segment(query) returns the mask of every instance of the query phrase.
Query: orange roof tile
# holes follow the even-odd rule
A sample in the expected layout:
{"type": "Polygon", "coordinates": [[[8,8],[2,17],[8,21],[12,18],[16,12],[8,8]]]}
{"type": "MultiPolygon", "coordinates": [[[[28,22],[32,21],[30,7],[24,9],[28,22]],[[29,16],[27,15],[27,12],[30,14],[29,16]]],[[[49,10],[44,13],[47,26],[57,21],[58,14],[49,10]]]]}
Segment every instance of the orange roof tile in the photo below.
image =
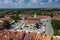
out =
{"type": "Polygon", "coordinates": [[[43,36],[43,40],[51,40],[51,36],[47,35],[46,34],[44,38],[43,36]]]}
{"type": "Polygon", "coordinates": [[[53,17],[53,18],[57,20],[60,20],[60,14],[53,17]]]}
{"type": "Polygon", "coordinates": [[[4,21],[0,20],[0,25],[3,25],[4,23],[4,21]]]}
{"type": "Polygon", "coordinates": [[[10,38],[14,38],[15,37],[15,33],[14,32],[10,32],[9,36],[10,38]]]}
{"type": "Polygon", "coordinates": [[[12,19],[9,17],[6,17],[3,19],[8,21],[12,19]]]}
{"type": "Polygon", "coordinates": [[[18,40],[25,40],[29,39],[34,40],[60,40],[58,38],[54,36],[52,37],[48,35],[44,34],[44,38],[43,35],[35,33],[29,33],[24,35],[26,36],[22,36],[25,34],[23,33],[18,31],[18,33],[17,31],[15,35],[15,32],[6,31],[2,31],[0,29],[0,32],[1,33],[1,32],[3,32],[2,36],[1,34],[0,34],[0,39],[1,40],[11,40],[9,39],[18,40]],[[4,34],[8,35],[9,33],[9,37],[4,37],[4,34]]]}
{"type": "Polygon", "coordinates": [[[37,15],[37,17],[38,19],[43,18],[41,19],[45,19],[49,16],[43,16],[45,15],[41,16],[43,15],[37,15]]]}
{"type": "Polygon", "coordinates": [[[2,40],[3,36],[1,34],[0,36],[0,40],[2,40]]]}
{"type": "Polygon", "coordinates": [[[26,34],[24,38],[24,40],[26,40],[26,39],[29,35],[30,34],[26,34]]]}
{"type": "Polygon", "coordinates": [[[18,16],[20,17],[27,16],[32,16],[28,14],[19,14],[18,16]]]}
{"type": "Polygon", "coordinates": [[[34,33],[30,33],[29,36],[32,37],[33,40],[35,40],[35,38],[36,34],[34,33]]]}
{"type": "Polygon", "coordinates": [[[20,32],[17,32],[16,35],[18,37],[21,39],[24,37],[24,33],[20,32]]]}
{"type": "Polygon", "coordinates": [[[11,40],[8,38],[4,38],[1,40],[11,40]]]}
{"type": "Polygon", "coordinates": [[[53,38],[52,40],[59,40],[57,38],[53,38]]]}
{"type": "Polygon", "coordinates": [[[42,38],[41,34],[36,34],[36,38],[35,36],[36,40],[42,40],[42,38]]]}
{"type": "Polygon", "coordinates": [[[21,40],[17,37],[16,37],[14,38],[12,39],[14,40],[21,40]]]}
{"type": "Polygon", "coordinates": [[[40,22],[40,20],[38,19],[27,19],[26,22],[28,24],[35,24],[40,22]]]}

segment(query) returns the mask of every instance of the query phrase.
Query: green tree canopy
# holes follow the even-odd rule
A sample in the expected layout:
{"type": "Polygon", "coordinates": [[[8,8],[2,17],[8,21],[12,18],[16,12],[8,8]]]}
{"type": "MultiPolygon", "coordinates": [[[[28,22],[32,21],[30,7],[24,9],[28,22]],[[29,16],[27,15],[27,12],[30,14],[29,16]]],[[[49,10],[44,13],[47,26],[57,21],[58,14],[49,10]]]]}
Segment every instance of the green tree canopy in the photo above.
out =
{"type": "Polygon", "coordinates": [[[4,21],[3,27],[6,29],[10,29],[11,27],[10,23],[8,22],[10,21],[4,21]]]}
{"type": "Polygon", "coordinates": [[[1,18],[5,16],[5,13],[0,13],[0,18],[1,18]]]}
{"type": "Polygon", "coordinates": [[[54,31],[55,29],[59,30],[60,28],[60,21],[56,20],[52,20],[52,24],[54,31]]]}
{"type": "Polygon", "coordinates": [[[20,18],[19,17],[18,15],[12,15],[14,16],[10,17],[16,21],[20,18]]]}

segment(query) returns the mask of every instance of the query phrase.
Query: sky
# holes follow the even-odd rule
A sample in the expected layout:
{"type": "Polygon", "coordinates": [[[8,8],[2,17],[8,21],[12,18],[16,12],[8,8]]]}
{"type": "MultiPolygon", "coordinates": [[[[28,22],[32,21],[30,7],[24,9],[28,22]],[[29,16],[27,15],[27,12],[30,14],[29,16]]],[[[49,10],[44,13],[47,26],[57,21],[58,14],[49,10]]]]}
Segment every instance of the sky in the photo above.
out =
{"type": "Polygon", "coordinates": [[[0,0],[0,8],[60,8],[60,0],[0,0]]]}

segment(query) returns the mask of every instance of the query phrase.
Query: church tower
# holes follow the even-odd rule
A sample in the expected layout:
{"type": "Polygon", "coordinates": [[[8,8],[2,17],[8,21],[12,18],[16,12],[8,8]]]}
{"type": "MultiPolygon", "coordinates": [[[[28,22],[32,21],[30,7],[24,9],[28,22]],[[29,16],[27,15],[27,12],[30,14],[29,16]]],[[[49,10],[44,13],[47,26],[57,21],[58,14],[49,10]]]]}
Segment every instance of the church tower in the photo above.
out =
{"type": "Polygon", "coordinates": [[[34,18],[36,18],[36,12],[34,15],[34,18]]]}

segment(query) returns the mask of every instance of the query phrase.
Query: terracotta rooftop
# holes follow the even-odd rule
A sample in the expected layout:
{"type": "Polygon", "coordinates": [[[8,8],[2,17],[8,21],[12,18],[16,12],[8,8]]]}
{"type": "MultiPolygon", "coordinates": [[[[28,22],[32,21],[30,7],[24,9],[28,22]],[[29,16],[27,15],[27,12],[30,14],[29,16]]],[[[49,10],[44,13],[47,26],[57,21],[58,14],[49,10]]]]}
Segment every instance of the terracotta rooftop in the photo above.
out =
{"type": "Polygon", "coordinates": [[[57,20],[60,20],[60,14],[53,17],[53,18],[57,20]]]}
{"type": "Polygon", "coordinates": [[[43,40],[48,40],[46,39],[51,40],[51,36],[47,35],[46,34],[43,38],[43,40]]]}
{"type": "Polygon", "coordinates": [[[24,40],[26,40],[29,35],[30,34],[26,34],[24,38],[24,40]]]}
{"type": "Polygon", "coordinates": [[[31,18],[32,19],[27,19],[26,22],[28,24],[35,24],[40,22],[40,20],[39,19],[31,18]]]}
{"type": "Polygon", "coordinates": [[[28,14],[19,14],[18,16],[20,17],[27,16],[32,16],[28,14]]]}
{"type": "Polygon", "coordinates": [[[40,19],[40,18],[44,19],[48,18],[48,16],[42,15],[37,15],[37,18],[40,19]]]}
{"type": "Polygon", "coordinates": [[[42,35],[40,34],[36,34],[36,38],[35,36],[36,40],[42,40],[42,35]]]}
{"type": "Polygon", "coordinates": [[[22,40],[23,39],[25,34],[21,32],[18,31],[16,34],[16,36],[20,38],[20,40],[22,40]]]}
{"type": "Polygon", "coordinates": [[[27,33],[29,34],[25,33],[27,34],[17,31],[19,32],[6,31],[7,30],[3,31],[0,30],[0,40],[60,40],[60,39],[59,39],[55,36],[56,37],[52,36],[46,35],[41,34],[43,35],[36,33],[27,33]],[[43,38],[43,36],[44,36],[44,37],[43,38]]]}
{"type": "Polygon", "coordinates": [[[3,25],[4,23],[4,21],[0,20],[0,25],[3,25]]]}
{"type": "Polygon", "coordinates": [[[53,37],[52,40],[58,40],[58,39],[53,37]]]}
{"type": "Polygon", "coordinates": [[[8,21],[12,19],[9,17],[6,17],[3,19],[8,21]]]}

